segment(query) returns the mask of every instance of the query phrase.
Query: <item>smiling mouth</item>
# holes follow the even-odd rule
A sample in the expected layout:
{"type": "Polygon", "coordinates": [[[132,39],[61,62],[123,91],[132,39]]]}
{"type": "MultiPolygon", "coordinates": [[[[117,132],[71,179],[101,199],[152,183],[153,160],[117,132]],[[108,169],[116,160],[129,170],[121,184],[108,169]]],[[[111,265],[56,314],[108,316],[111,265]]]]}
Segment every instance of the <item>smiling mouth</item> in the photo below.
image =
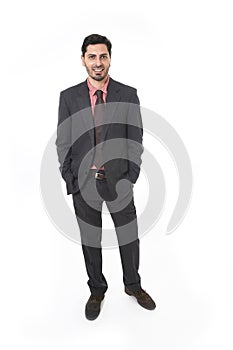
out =
{"type": "Polygon", "coordinates": [[[105,68],[94,68],[93,71],[97,73],[101,73],[104,69],[105,68]]]}

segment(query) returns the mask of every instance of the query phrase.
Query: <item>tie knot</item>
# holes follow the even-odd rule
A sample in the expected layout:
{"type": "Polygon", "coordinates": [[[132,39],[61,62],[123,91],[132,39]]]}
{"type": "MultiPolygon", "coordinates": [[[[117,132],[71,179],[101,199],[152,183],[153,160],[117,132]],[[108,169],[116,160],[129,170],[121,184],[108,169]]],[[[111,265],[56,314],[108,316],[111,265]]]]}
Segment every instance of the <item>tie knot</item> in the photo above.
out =
{"type": "Polygon", "coordinates": [[[103,91],[101,90],[96,90],[95,94],[97,97],[96,104],[104,103],[103,96],[103,91]]]}
{"type": "Polygon", "coordinates": [[[103,91],[101,90],[96,90],[95,95],[97,95],[97,97],[101,97],[103,95],[103,91]]]}

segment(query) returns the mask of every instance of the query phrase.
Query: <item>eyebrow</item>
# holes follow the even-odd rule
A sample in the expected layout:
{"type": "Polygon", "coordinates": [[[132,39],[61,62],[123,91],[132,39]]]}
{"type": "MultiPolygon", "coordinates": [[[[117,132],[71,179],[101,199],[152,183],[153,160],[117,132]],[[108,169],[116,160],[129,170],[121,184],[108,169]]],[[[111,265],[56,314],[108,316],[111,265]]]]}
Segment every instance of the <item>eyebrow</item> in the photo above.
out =
{"type": "MultiPolygon", "coordinates": [[[[96,53],[89,53],[88,56],[96,56],[96,53]]],[[[100,56],[103,55],[108,55],[108,53],[101,53],[100,56]]]]}

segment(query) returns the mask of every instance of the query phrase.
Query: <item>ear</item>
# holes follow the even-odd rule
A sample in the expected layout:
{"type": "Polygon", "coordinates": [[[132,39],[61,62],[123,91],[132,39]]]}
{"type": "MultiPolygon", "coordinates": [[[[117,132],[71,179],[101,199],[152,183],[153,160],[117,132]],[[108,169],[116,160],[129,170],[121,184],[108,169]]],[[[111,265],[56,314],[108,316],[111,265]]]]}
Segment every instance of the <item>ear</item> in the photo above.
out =
{"type": "Polygon", "coordinates": [[[84,56],[81,55],[82,65],[83,66],[85,66],[85,63],[84,56]]]}

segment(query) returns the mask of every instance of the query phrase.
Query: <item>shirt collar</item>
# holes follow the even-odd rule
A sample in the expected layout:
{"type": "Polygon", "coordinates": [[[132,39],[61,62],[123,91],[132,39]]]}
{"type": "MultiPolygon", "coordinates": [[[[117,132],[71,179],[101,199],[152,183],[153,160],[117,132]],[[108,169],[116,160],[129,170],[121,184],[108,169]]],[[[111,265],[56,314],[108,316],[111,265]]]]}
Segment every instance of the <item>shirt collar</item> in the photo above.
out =
{"type": "Polygon", "coordinates": [[[109,80],[110,76],[108,74],[108,77],[103,87],[100,89],[94,87],[89,80],[89,78],[87,78],[87,84],[91,95],[94,95],[95,94],[97,90],[102,90],[103,92],[103,93],[107,94],[107,90],[109,82],[109,80]]]}

